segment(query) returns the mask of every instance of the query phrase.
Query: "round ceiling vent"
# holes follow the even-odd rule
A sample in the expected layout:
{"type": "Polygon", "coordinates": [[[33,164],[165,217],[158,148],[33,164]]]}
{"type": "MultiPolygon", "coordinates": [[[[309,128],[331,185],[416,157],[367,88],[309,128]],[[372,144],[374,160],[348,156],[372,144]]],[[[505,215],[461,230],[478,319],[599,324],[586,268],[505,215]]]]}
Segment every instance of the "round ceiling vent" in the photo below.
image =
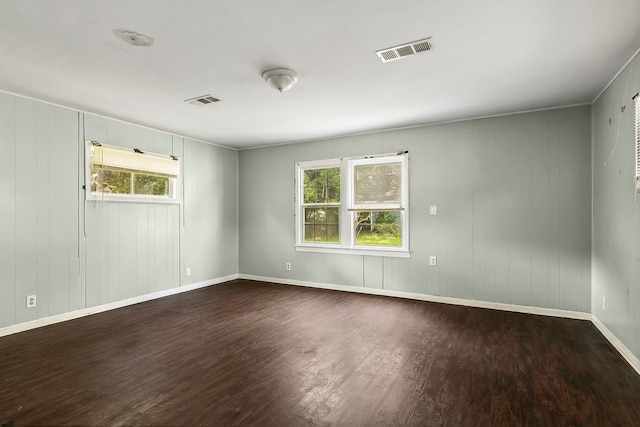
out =
{"type": "Polygon", "coordinates": [[[131,45],[135,46],[139,46],[146,47],[152,45],[154,42],[153,38],[149,36],[132,31],[124,29],[114,29],[113,32],[115,36],[131,45]]]}

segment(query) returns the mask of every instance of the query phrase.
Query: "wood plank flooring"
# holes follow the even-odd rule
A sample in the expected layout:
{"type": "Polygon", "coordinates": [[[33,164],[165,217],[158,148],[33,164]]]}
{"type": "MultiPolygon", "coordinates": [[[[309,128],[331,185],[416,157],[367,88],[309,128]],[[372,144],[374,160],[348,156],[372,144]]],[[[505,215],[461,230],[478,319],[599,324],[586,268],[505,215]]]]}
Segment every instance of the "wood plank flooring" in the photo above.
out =
{"type": "Polygon", "coordinates": [[[43,425],[123,425],[364,426],[390,425],[409,426],[640,426],[640,378],[590,322],[538,316],[249,281],[236,281],[0,338],[0,426],[43,425]]]}

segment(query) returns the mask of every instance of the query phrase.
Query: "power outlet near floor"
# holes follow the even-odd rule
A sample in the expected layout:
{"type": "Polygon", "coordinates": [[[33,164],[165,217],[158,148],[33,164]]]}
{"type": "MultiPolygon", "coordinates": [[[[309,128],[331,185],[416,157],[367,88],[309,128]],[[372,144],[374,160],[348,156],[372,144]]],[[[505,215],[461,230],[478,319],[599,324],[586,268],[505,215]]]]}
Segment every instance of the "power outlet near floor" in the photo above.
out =
{"type": "Polygon", "coordinates": [[[429,259],[429,265],[432,266],[437,266],[437,256],[430,256],[429,259]]]}
{"type": "Polygon", "coordinates": [[[30,295],[26,297],[26,308],[36,308],[37,302],[36,295],[30,295]]]}
{"type": "Polygon", "coordinates": [[[291,263],[287,262],[285,265],[286,272],[287,271],[291,271],[291,263]]]}
{"type": "Polygon", "coordinates": [[[188,267],[186,269],[186,275],[187,277],[191,276],[191,269],[192,268],[188,267]]]}

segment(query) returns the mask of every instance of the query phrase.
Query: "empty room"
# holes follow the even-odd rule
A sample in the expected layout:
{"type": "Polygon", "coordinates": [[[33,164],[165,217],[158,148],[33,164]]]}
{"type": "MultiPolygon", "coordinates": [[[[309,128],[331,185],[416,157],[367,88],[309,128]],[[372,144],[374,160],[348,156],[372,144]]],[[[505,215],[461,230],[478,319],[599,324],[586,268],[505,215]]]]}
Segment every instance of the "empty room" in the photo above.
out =
{"type": "Polygon", "coordinates": [[[640,426],[640,4],[637,0],[489,1],[356,2],[275,0],[271,2],[7,0],[0,2],[0,244],[0,426],[46,425],[369,426],[640,426]]]}

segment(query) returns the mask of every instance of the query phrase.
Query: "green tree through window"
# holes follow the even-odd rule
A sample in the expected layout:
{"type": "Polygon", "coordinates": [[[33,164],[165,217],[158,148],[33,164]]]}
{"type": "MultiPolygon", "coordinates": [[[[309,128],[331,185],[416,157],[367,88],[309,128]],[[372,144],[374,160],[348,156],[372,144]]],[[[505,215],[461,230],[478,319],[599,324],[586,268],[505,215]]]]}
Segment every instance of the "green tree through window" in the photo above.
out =
{"type": "Polygon", "coordinates": [[[309,169],[303,171],[304,219],[304,242],[339,242],[340,192],[340,167],[331,168],[309,169]]]}
{"type": "Polygon", "coordinates": [[[180,167],[177,157],[150,153],[88,141],[88,157],[90,169],[88,180],[89,187],[88,198],[107,198],[120,201],[175,201],[180,167]]]}
{"type": "Polygon", "coordinates": [[[384,256],[409,257],[408,164],[408,152],[401,151],[397,153],[351,158],[316,160],[296,163],[296,246],[298,251],[371,254],[384,256]]]}

